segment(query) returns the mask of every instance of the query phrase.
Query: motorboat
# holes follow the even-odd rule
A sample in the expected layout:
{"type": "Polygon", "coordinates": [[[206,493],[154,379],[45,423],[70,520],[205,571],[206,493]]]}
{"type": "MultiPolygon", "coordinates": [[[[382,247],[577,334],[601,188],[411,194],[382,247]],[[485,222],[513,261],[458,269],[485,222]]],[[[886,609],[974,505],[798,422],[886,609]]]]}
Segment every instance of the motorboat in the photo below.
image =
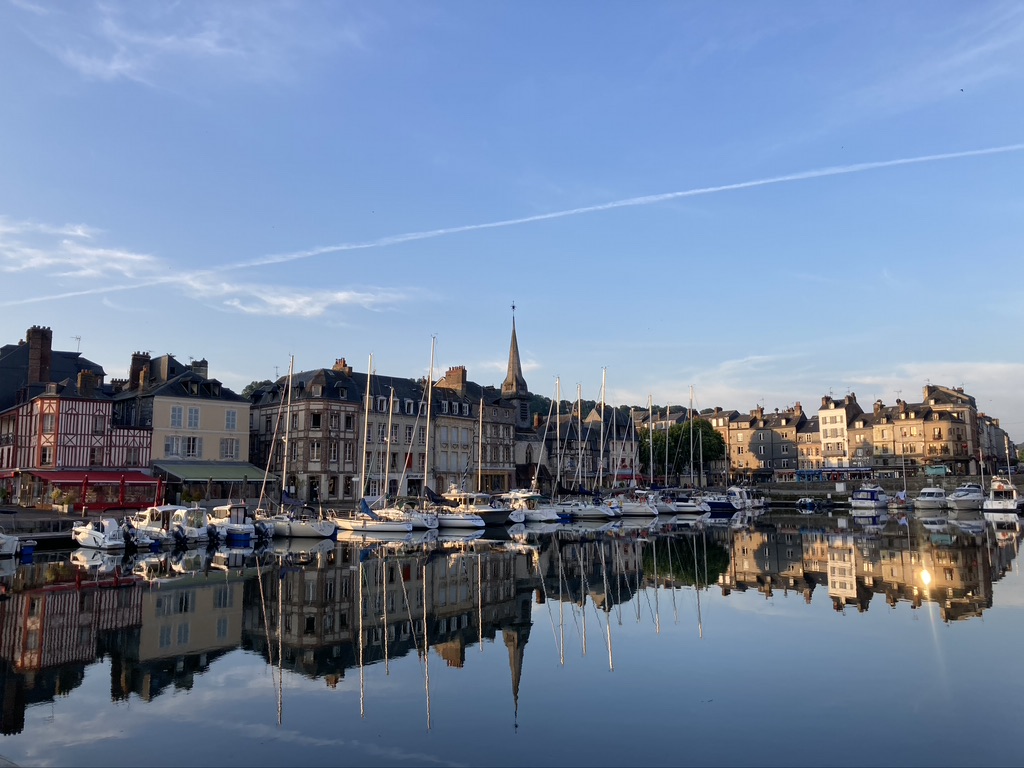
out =
{"type": "Polygon", "coordinates": [[[12,558],[18,555],[24,556],[32,553],[37,545],[37,541],[30,539],[21,540],[18,536],[8,534],[0,529],[0,558],[12,558]]]}
{"type": "Polygon", "coordinates": [[[272,535],[273,527],[261,521],[257,523],[253,514],[248,511],[247,506],[243,503],[230,503],[214,507],[208,515],[209,523],[216,530],[219,540],[225,544],[244,547],[250,545],[256,537],[264,537],[268,538],[272,535]]]}
{"type": "Polygon", "coordinates": [[[885,491],[879,485],[871,483],[865,483],[851,493],[850,503],[855,515],[861,510],[874,510],[887,509],[889,502],[889,498],[885,491]]]}
{"type": "Polygon", "coordinates": [[[513,489],[499,498],[508,503],[513,510],[519,510],[524,514],[524,523],[556,523],[561,520],[558,509],[545,497],[535,490],[513,489]]]}
{"type": "Polygon", "coordinates": [[[208,542],[212,538],[219,537],[219,530],[212,525],[208,514],[205,508],[197,506],[190,507],[179,507],[172,512],[169,523],[169,529],[176,541],[183,542],[186,546],[208,542]]]}
{"type": "Polygon", "coordinates": [[[120,524],[115,518],[103,518],[73,525],[71,536],[80,547],[103,550],[124,549],[126,545],[124,533],[120,524]]]}
{"type": "Polygon", "coordinates": [[[656,496],[654,503],[659,514],[671,516],[691,514],[696,517],[711,510],[710,506],[700,495],[695,492],[676,489],[665,489],[656,496]]]}
{"type": "Polygon", "coordinates": [[[255,513],[256,520],[265,524],[272,526],[273,531],[272,535],[276,538],[331,538],[338,528],[334,521],[308,507],[293,509],[283,507],[277,514],[269,514],[258,508],[255,513]]]}
{"type": "MultiPolygon", "coordinates": [[[[525,519],[524,511],[514,509],[495,496],[479,491],[468,491],[457,488],[454,484],[441,496],[451,505],[442,511],[447,514],[456,513],[474,514],[482,519],[485,525],[503,525],[511,523],[522,523],[525,519]]],[[[439,524],[443,526],[447,521],[441,517],[442,510],[438,509],[439,524]]]]}
{"type": "Polygon", "coordinates": [[[983,503],[983,517],[998,531],[1004,532],[1020,530],[1018,510],[1018,492],[1015,486],[1007,479],[1000,476],[993,476],[990,483],[989,495],[983,503]]]}
{"type": "Polygon", "coordinates": [[[1003,511],[1016,513],[1018,506],[1018,492],[1014,484],[1007,479],[997,475],[992,477],[988,497],[984,500],[982,508],[987,513],[991,511],[1003,511]]]}
{"type": "Polygon", "coordinates": [[[659,516],[659,511],[654,494],[650,492],[641,490],[637,490],[629,495],[617,500],[622,516],[659,516]]]}
{"type": "Polygon", "coordinates": [[[177,505],[160,505],[149,507],[127,517],[126,522],[130,523],[137,531],[155,540],[160,541],[173,537],[170,523],[171,517],[175,511],[187,508],[177,505]]]}
{"type": "Polygon", "coordinates": [[[818,503],[814,498],[808,497],[801,497],[795,503],[795,507],[800,514],[809,515],[818,512],[818,503]]]}
{"type": "Polygon", "coordinates": [[[929,486],[921,489],[918,495],[912,499],[914,509],[930,511],[935,510],[946,510],[948,499],[944,489],[937,486],[929,486]]]}
{"type": "Polygon", "coordinates": [[[950,510],[978,510],[982,509],[985,499],[985,494],[981,485],[977,483],[969,482],[959,485],[947,498],[947,505],[950,510]]]}
{"type": "Polygon", "coordinates": [[[433,511],[420,508],[410,501],[400,506],[388,506],[372,509],[382,519],[400,522],[408,522],[412,524],[414,530],[435,530],[440,526],[437,514],[433,511]]]}

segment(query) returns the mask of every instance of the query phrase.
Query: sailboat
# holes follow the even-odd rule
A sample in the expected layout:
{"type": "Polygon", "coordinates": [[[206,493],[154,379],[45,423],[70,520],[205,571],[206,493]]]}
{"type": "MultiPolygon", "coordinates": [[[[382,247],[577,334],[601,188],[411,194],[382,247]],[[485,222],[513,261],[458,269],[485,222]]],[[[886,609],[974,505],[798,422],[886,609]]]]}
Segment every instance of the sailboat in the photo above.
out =
{"type": "MultiPolygon", "coordinates": [[[[281,496],[278,512],[270,514],[258,507],[255,514],[256,520],[271,528],[273,537],[300,538],[328,538],[334,535],[337,526],[331,521],[323,518],[322,514],[314,514],[310,508],[304,506],[300,511],[285,505],[288,466],[292,391],[294,356],[290,356],[287,390],[287,411],[284,441],[281,496]]],[[[278,425],[281,419],[281,408],[286,405],[283,398],[279,406],[278,425]]],[[[269,457],[265,475],[269,475],[270,459],[269,457]]],[[[276,445],[276,435],[271,444],[276,445]]],[[[269,453],[272,458],[273,449],[269,453]]]]}
{"type": "Polygon", "coordinates": [[[360,480],[360,491],[361,497],[356,509],[346,512],[335,510],[329,513],[328,517],[339,531],[380,532],[410,532],[414,529],[412,523],[406,520],[389,520],[380,516],[370,507],[365,498],[367,469],[366,462],[367,445],[369,428],[369,417],[371,398],[371,383],[373,367],[373,357],[371,353],[369,360],[366,390],[364,400],[364,417],[362,453],[363,459],[360,480]]]}

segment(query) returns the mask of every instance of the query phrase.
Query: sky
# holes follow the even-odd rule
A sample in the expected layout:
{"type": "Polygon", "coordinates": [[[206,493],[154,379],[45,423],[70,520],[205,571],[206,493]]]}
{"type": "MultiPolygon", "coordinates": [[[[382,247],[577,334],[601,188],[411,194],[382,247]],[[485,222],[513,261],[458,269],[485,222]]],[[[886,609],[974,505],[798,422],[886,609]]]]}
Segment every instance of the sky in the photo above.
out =
{"type": "Polygon", "coordinates": [[[513,309],[525,379],[533,393],[633,405],[677,403],[731,409],[818,407],[822,396],[854,393],[866,411],[873,402],[920,401],[925,383],[962,387],[1019,442],[1024,442],[1024,259],[1024,5],[1014,2],[857,3],[567,2],[156,2],[0,0],[0,342],[15,343],[32,324],[51,327],[55,349],[78,350],[114,377],[126,377],[132,351],[209,360],[210,375],[234,389],[295,370],[329,367],[342,356],[357,370],[412,378],[445,369],[464,364],[472,382],[499,386],[506,373],[513,309]]]}

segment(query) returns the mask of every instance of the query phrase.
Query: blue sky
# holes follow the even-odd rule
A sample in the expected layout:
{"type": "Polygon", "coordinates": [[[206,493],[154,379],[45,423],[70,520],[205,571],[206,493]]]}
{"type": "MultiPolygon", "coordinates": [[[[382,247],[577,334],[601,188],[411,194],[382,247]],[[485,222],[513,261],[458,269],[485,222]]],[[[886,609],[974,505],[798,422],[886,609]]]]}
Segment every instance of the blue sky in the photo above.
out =
{"type": "Polygon", "coordinates": [[[817,407],[823,394],[855,392],[860,402],[918,400],[925,382],[964,387],[1020,441],[1024,441],[1021,243],[1024,227],[1024,7],[1017,3],[816,3],[262,2],[76,3],[0,0],[0,259],[3,342],[17,341],[31,324],[51,326],[56,348],[76,349],[122,378],[134,349],[209,360],[211,375],[233,388],[286,371],[290,354],[299,370],[331,365],[340,356],[364,371],[371,353],[379,374],[425,375],[435,334],[437,372],[461,364],[481,384],[499,384],[504,375],[513,303],[527,384],[538,393],[599,399],[604,372],[609,404],[687,403],[691,384],[698,407],[817,407]]]}

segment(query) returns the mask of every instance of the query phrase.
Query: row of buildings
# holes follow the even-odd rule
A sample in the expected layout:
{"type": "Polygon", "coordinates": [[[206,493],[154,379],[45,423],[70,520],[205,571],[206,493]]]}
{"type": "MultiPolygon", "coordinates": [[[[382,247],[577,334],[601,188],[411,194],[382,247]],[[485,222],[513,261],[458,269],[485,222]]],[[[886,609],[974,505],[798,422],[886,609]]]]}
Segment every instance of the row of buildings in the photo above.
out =
{"type": "Polygon", "coordinates": [[[640,463],[642,436],[694,418],[706,418],[725,440],[727,458],[706,466],[711,481],[788,481],[836,475],[917,473],[932,465],[960,475],[1005,468],[1015,450],[997,420],[978,411],[975,399],[960,388],[925,385],[921,402],[876,403],[864,411],[853,393],[839,400],[825,395],[817,412],[805,412],[800,403],[776,412],[670,408],[654,411],[595,408],[585,414],[571,406],[546,414],[530,412],[532,398],[523,375],[513,319],[506,376],[499,388],[472,383],[464,366],[451,367],[428,388],[427,381],[355,371],[342,357],[328,367],[288,374],[244,397],[211,378],[207,359],[183,363],[171,355],[132,353],[127,378],[107,380],[103,369],[77,352],[53,350],[51,329],[34,325],[20,342],[0,347],[0,503],[100,509],[144,506],[158,499],[178,502],[275,498],[283,491],[306,503],[347,506],[365,495],[420,496],[426,484],[437,492],[455,486],[499,492],[536,483],[547,492],[565,486],[592,488],[686,480],[659,475],[640,463]]]}

